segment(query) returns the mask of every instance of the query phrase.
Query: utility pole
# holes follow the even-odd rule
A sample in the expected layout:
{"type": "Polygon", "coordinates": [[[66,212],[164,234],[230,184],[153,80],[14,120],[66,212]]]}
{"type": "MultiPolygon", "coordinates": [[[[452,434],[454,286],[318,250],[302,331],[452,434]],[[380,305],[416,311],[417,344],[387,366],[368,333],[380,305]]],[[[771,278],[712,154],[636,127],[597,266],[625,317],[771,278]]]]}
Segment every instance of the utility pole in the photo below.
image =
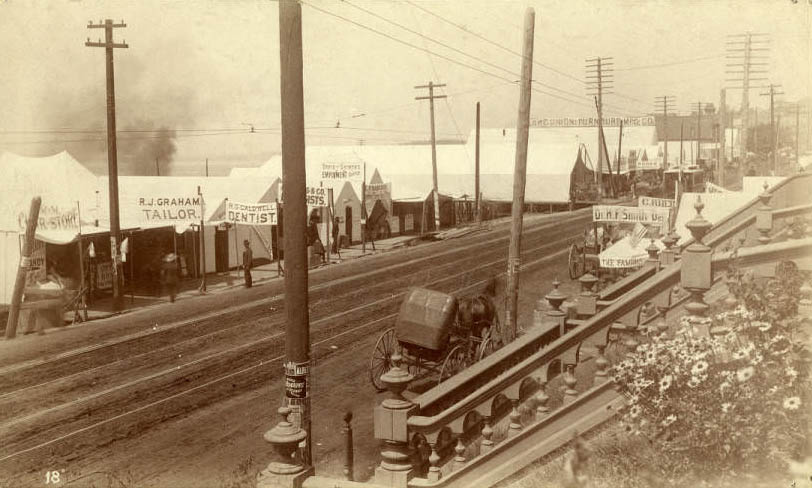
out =
{"type": "MultiPolygon", "coordinates": [[[[664,95],[663,96],[655,97],[655,107],[657,108],[662,107],[663,121],[664,149],[663,166],[662,170],[665,171],[668,169],[668,144],[669,140],[668,133],[668,112],[673,109],[673,106],[675,102],[675,96],[664,95]]],[[[662,184],[664,192],[668,190],[665,187],[665,179],[663,174],[662,184]]]]}
{"type": "MultiPolygon", "coordinates": [[[[302,455],[305,466],[312,466],[312,438],[310,424],[310,350],[308,292],[308,272],[307,249],[305,239],[308,219],[306,201],[305,140],[304,121],[302,28],[301,4],[293,0],[280,0],[279,5],[281,132],[284,190],[284,236],[286,321],[285,332],[285,406],[291,409],[292,430],[306,433],[302,455]]],[[[271,472],[278,463],[272,462],[268,468],[271,472]]]]}
{"type": "Polygon", "coordinates": [[[435,231],[440,231],[440,212],[438,186],[438,177],[436,155],[435,121],[434,110],[434,100],[446,98],[446,95],[434,95],[434,88],[438,88],[445,87],[445,84],[435,84],[429,80],[428,85],[415,86],[414,89],[419,89],[428,88],[429,92],[428,96],[415,97],[416,100],[429,100],[430,104],[431,134],[432,167],[433,175],[433,194],[435,221],[435,231]]]}
{"type": "Polygon", "coordinates": [[[508,337],[502,339],[509,342],[516,338],[517,332],[518,294],[522,225],[523,221],[523,211],[525,196],[527,155],[529,135],[529,124],[531,101],[531,92],[535,12],[532,8],[527,8],[525,13],[522,63],[515,157],[513,193],[511,234],[507,270],[506,333],[508,337]]]}
{"type": "Polygon", "coordinates": [[[752,69],[756,67],[769,65],[765,61],[770,57],[762,52],[769,51],[770,38],[768,34],[748,32],[744,34],[729,35],[726,44],[726,59],[730,62],[726,64],[726,75],[732,78],[726,78],[726,82],[737,84],[726,87],[732,89],[742,89],[740,150],[742,162],[746,160],[749,123],[749,92],[751,88],[751,82],[758,81],[768,81],[763,77],[755,77],[751,75],[760,75],[768,73],[766,69],[752,69]]]}
{"type": "Polygon", "coordinates": [[[477,223],[481,224],[481,213],[480,190],[480,102],[477,102],[476,107],[476,135],[475,158],[475,208],[477,223]]]}
{"type": "Polygon", "coordinates": [[[106,96],[107,118],[107,138],[110,232],[112,280],[113,288],[113,306],[115,310],[123,309],[122,285],[123,271],[118,250],[120,243],[119,206],[116,133],[113,48],[128,48],[126,42],[116,44],[113,40],[113,28],[126,28],[125,22],[115,23],[110,19],[106,19],[103,23],[95,24],[91,21],[87,24],[87,29],[105,29],[105,41],[91,42],[89,37],[84,45],[88,47],[104,47],[106,54],[106,96]]]}
{"type": "Polygon", "coordinates": [[[724,187],[726,183],[725,175],[726,157],[726,133],[727,121],[726,98],[726,92],[723,87],[720,91],[719,126],[719,149],[717,157],[719,167],[718,170],[718,182],[720,186],[724,187]]]}
{"type": "Polygon", "coordinates": [[[695,109],[697,113],[697,126],[696,134],[697,136],[696,149],[697,147],[695,165],[701,158],[701,114],[702,108],[705,104],[699,100],[695,105],[695,109]]]}
{"type": "Polygon", "coordinates": [[[205,176],[208,177],[209,177],[209,161],[207,157],[205,160],[205,176]]]}
{"type": "Polygon", "coordinates": [[[795,168],[796,172],[800,167],[799,158],[799,145],[800,123],[800,103],[796,102],[796,119],[795,150],[795,168]]]}
{"type": "Polygon", "coordinates": [[[199,289],[200,292],[205,294],[207,290],[206,273],[206,258],[204,220],[205,211],[203,194],[199,185],[196,190],[200,200],[201,208],[200,233],[200,252],[202,264],[202,272],[201,270],[202,280],[199,289]]]}
{"type": "Polygon", "coordinates": [[[612,88],[613,78],[612,67],[614,63],[606,61],[614,59],[611,57],[586,59],[586,65],[587,79],[586,83],[588,95],[595,97],[597,101],[598,123],[598,169],[597,173],[598,183],[598,201],[602,201],[603,191],[602,179],[603,165],[603,148],[605,144],[603,130],[602,103],[602,95],[612,93],[606,90],[612,88]]]}
{"type": "Polygon", "coordinates": [[[777,92],[776,89],[782,85],[769,84],[769,92],[759,94],[762,96],[770,96],[770,135],[771,157],[771,171],[774,175],[777,169],[776,164],[776,153],[777,149],[776,145],[777,141],[777,132],[775,127],[774,106],[774,99],[776,95],[782,95],[784,92],[777,92]]]}
{"type": "Polygon", "coordinates": [[[160,171],[159,162],[158,158],[155,159],[156,175],[159,176],[160,176],[160,171]]]}

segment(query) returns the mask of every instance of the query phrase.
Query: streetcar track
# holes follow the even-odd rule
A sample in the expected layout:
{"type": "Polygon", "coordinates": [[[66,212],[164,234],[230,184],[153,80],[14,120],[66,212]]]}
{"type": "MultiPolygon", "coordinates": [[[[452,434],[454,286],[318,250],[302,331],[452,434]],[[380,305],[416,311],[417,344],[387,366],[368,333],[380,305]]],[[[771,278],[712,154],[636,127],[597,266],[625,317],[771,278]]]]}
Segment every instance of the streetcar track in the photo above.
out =
{"type": "MultiPolygon", "coordinates": [[[[206,313],[191,319],[162,326],[158,329],[150,329],[75,350],[63,353],[55,357],[14,365],[14,367],[0,368],[0,376],[6,377],[14,371],[42,366],[96,351],[117,346],[140,339],[168,333],[179,328],[199,326],[205,328],[207,322],[213,319],[221,319],[225,315],[254,308],[260,308],[265,304],[271,305],[284,299],[284,295],[271,297],[206,313]]],[[[124,361],[136,358],[162,350],[193,343],[246,326],[252,325],[250,321],[245,321],[220,329],[171,343],[133,356],[124,357],[98,366],[55,378],[33,385],[29,385],[0,394],[0,400],[28,391],[83,374],[124,361]]],[[[473,247],[486,246],[505,238],[496,237],[486,241],[482,241],[440,253],[413,259],[401,264],[413,269],[415,263],[440,258],[450,253],[456,253],[465,256],[460,262],[470,259],[466,254],[461,252],[473,247]]],[[[338,282],[380,272],[374,271],[357,276],[328,281],[312,287],[310,291],[318,291],[333,286],[337,286],[338,282]]],[[[550,227],[562,226],[559,222],[551,224],[544,224],[530,230],[534,233],[546,231],[550,227]]],[[[376,282],[376,286],[402,280],[404,276],[397,276],[381,282],[376,282]]],[[[415,276],[425,272],[431,273],[430,270],[418,270],[405,276],[415,276]]],[[[314,306],[323,298],[319,297],[313,302],[314,306]]],[[[574,216],[572,220],[580,220],[583,216],[574,216]]],[[[501,250],[491,250],[490,252],[501,253],[501,250]]],[[[526,252],[534,252],[537,248],[526,252]]],[[[452,266],[455,262],[446,264],[452,266]]],[[[564,225],[563,233],[567,230],[564,225]]]]}
{"type": "MultiPolygon", "coordinates": [[[[61,435],[55,438],[6,455],[0,458],[0,462],[34,451],[115,421],[138,413],[229,379],[282,360],[285,355],[281,355],[268,360],[260,360],[258,364],[254,365],[231,372],[201,384],[160,399],[88,425],[61,435]]],[[[381,322],[395,319],[397,312],[345,330],[313,343],[312,346],[317,346],[328,343],[348,334],[381,322]]],[[[565,248],[557,252],[520,265],[520,269],[526,270],[546,261],[552,260],[569,251],[565,248]]],[[[483,280],[454,290],[457,293],[480,286],[487,280],[483,280]]],[[[447,277],[436,281],[446,281],[447,277]]],[[[497,274],[504,275],[504,271],[497,274]]],[[[397,295],[404,295],[403,291],[397,295]]],[[[277,333],[276,337],[283,335],[277,333]]]]}
{"type": "MultiPolygon", "coordinates": [[[[22,417],[15,417],[6,422],[0,424],[0,430],[9,428],[29,420],[81,404],[130,387],[142,383],[146,383],[152,380],[192,366],[262,344],[270,342],[284,335],[284,330],[258,339],[254,341],[241,344],[174,366],[104,390],[95,392],[78,399],[41,410],[22,417]]],[[[311,327],[338,320],[342,317],[351,315],[402,298],[406,292],[402,291],[390,295],[341,312],[317,319],[311,322],[311,327]]],[[[441,278],[429,283],[433,285],[460,277],[471,272],[467,270],[441,278]]],[[[566,237],[527,251],[525,253],[532,253],[544,248],[558,245],[570,237],[566,237]]],[[[480,268],[488,268],[502,263],[505,259],[498,259],[482,264],[480,268]]],[[[270,324],[276,326],[284,324],[284,316],[270,324]]],[[[87,369],[80,373],[88,373],[87,369]]]]}

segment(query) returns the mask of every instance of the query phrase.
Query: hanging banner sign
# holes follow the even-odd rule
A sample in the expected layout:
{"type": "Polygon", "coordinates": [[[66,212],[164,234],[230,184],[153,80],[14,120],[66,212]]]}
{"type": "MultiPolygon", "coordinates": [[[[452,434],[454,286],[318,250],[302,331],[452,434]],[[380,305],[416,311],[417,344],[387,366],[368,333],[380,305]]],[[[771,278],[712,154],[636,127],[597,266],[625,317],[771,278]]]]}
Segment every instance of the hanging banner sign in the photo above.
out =
{"type": "Polygon", "coordinates": [[[321,180],[355,181],[360,182],[363,178],[363,163],[359,162],[323,162],[322,165],[321,176],[321,180]]]}
{"type": "Polygon", "coordinates": [[[676,205],[673,199],[664,199],[645,196],[639,196],[638,199],[638,207],[655,208],[672,208],[676,205]]]}
{"type": "Polygon", "coordinates": [[[226,208],[226,220],[235,223],[253,225],[277,225],[277,220],[278,210],[276,202],[249,204],[228,201],[226,208]]]}
{"type": "Polygon", "coordinates": [[[648,208],[602,205],[595,205],[593,208],[593,222],[612,222],[649,224],[662,226],[667,224],[669,216],[669,208],[648,208]]]}
{"type": "Polygon", "coordinates": [[[183,224],[198,222],[203,218],[202,205],[202,198],[198,195],[192,196],[181,196],[165,198],[159,197],[139,197],[137,200],[137,205],[141,222],[150,223],[183,224]]]}
{"type": "Polygon", "coordinates": [[[306,186],[306,204],[310,206],[323,207],[327,205],[327,189],[323,187],[314,187],[306,186]]]}
{"type": "MultiPolygon", "coordinates": [[[[74,208],[66,210],[56,206],[46,205],[41,205],[37,226],[37,231],[56,230],[71,230],[78,231],[79,227],[79,221],[78,208],[74,208]]],[[[25,231],[28,216],[26,212],[20,212],[17,218],[18,226],[21,231],[25,231]]]]}
{"type": "Polygon", "coordinates": [[[648,258],[648,255],[638,255],[640,256],[624,257],[613,256],[609,257],[599,256],[599,264],[601,268],[636,268],[644,265],[648,258]]]}

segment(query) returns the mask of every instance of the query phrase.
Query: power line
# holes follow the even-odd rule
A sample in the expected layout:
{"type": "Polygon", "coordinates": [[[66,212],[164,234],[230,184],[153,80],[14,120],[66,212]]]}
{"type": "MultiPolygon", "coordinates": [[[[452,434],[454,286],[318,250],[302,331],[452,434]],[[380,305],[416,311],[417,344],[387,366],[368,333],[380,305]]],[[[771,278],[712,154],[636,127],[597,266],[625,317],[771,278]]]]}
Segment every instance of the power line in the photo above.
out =
{"type": "Polygon", "coordinates": [[[632,71],[639,70],[654,69],[673,66],[692,63],[701,61],[717,59],[724,58],[726,55],[717,55],[713,56],[709,56],[678,61],[666,63],[647,65],[636,66],[625,68],[617,68],[616,71],[632,71]]]}

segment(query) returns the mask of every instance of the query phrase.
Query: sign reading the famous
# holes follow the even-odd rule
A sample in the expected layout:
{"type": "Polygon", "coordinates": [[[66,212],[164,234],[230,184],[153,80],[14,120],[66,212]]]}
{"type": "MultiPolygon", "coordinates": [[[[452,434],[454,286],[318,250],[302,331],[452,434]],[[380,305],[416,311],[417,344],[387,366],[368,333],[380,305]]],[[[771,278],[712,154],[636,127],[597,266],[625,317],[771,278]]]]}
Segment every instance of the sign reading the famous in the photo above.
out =
{"type": "Polygon", "coordinates": [[[323,162],[322,165],[321,176],[321,180],[357,181],[361,181],[363,178],[363,168],[361,162],[323,162]]]}
{"type": "MultiPolygon", "coordinates": [[[[42,205],[38,216],[37,231],[52,230],[71,230],[78,231],[79,227],[79,217],[77,208],[65,209],[56,206],[48,205],[42,205]]],[[[17,217],[18,226],[21,231],[25,230],[28,216],[27,212],[20,212],[17,217]]]]}
{"type": "Polygon", "coordinates": [[[137,203],[139,209],[142,222],[186,223],[199,221],[203,218],[202,205],[202,200],[200,196],[196,195],[192,196],[162,197],[139,197],[137,203]]]}
{"type": "Polygon", "coordinates": [[[674,207],[674,199],[664,199],[645,196],[639,196],[638,199],[638,207],[657,208],[670,208],[674,207]]]}
{"type": "Polygon", "coordinates": [[[322,187],[314,187],[306,186],[306,204],[310,206],[322,207],[327,205],[326,189],[322,187]]]}
{"type": "Polygon", "coordinates": [[[251,204],[247,204],[228,201],[226,208],[226,220],[236,223],[252,225],[277,225],[277,219],[278,211],[276,202],[251,204]]]}
{"type": "Polygon", "coordinates": [[[657,225],[661,226],[668,222],[669,212],[668,208],[647,208],[605,205],[595,205],[593,208],[593,222],[607,222],[636,223],[657,225]]]}
{"type": "Polygon", "coordinates": [[[606,257],[602,256],[599,257],[600,267],[605,268],[636,268],[642,266],[649,257],[641,254],[640,256],[620,257],[622,256],[610,256],[606,257]]]}
{"type": "MultiPolygon", "coordinates": [[[[560,117],[556,118],[531,119],[530,123],[531,127],[597,127],[599,120],[597,117],[560,117]]],[[[624,126],[655,126],[655,119],[651,116],[643,117],[603,117],[603,126],[619,126],[622,122],[624,126]]]]}

